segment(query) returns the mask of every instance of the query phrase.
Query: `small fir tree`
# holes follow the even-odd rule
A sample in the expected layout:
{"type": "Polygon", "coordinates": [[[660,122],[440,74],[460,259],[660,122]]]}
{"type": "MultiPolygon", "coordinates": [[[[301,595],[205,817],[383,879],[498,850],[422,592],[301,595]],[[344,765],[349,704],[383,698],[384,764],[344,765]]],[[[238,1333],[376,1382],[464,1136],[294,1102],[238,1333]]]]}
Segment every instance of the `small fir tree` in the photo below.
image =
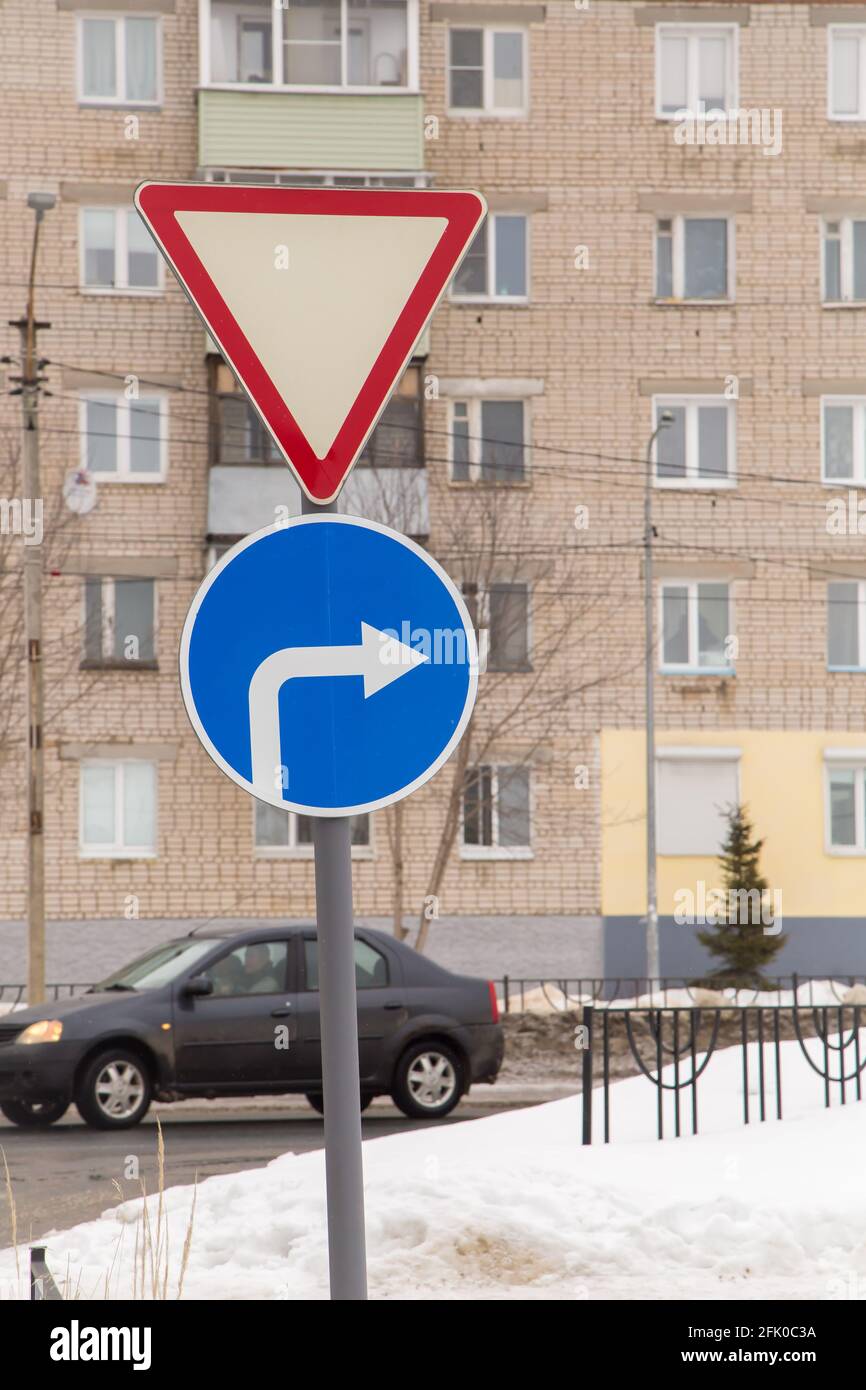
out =
{"type": "Polygon", "coordinates": [[[765,988],[769,984],[762,973],[783,946],[783,936],[767,934],[766,928],[772,925],[772,917],[764,902],[769,886],[759,869],[759,859],[764,840],[754,838],[754,828],[744,806],[733,806],[726,812],[727,832],[719,857],[724,891],[724,903],[717,915],[717,924],[697,933],[699,941],[720,964],[709,976],[707,982],[717,986],[765,988]]]}

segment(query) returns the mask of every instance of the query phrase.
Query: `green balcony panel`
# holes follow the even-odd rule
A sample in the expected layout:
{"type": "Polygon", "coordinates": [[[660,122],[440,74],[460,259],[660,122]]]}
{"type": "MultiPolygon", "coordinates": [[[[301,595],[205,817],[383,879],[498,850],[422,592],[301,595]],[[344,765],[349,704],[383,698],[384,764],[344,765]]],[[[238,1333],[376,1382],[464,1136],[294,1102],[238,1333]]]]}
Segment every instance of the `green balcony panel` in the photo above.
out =
{"type": "Polygon", "coordinates": [[[423,114],[421,94],[296,93],[285,91],[239,91],[204,89],[198,93],[199,137],[199,164],[204,167],[233,167],[377,171],[409,171],[423,168],[423,114]]]}

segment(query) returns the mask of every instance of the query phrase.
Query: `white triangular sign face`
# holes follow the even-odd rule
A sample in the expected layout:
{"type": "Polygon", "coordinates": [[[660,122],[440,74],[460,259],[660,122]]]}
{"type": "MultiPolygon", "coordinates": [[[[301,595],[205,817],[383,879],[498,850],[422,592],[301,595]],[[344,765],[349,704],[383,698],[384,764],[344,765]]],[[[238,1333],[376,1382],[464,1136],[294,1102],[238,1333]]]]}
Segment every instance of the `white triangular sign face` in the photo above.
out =
{"type": "Polygon", "coordinates": [[[144,184],[136,194],[137,207],[309,497],[320,502],[332,500],[362,449],[454,269],[470,243],[485,210],[478,194],[237,186],[226,184],[144,184]]]}

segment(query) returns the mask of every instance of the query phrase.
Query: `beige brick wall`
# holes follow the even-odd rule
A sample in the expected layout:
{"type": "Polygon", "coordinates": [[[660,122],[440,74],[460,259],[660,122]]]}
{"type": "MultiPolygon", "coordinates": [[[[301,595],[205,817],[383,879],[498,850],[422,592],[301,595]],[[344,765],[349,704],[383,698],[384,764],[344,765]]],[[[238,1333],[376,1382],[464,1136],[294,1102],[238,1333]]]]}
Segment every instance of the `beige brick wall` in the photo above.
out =
{"type": "MultiPolygon", "coordinates": [[[[446,27],[421,0],[422,90],[440,129],[425,150],[438,187],[478,187],[488,195],[547,202],[531,223],[531,301],[528,307],[443,306],[435,320],[426,372],[442,377],[541,378],[545,392],[532,400],[532,512],[523,518],[503,568],[532,571],[537,592],[536,649],[569,634],[536,690],[524,675],[485,697],[483,722],[507,709],[521,680],[531,694],[525,719],[500,739],[504,756],[532,755],[534,859],[526,862],[450,862],[441,891],[442,913],[590,914],[599,910],[598,732],[602,725],[632,727],[642,721],[642,455],[651,426],[645,379],[717,381],[733,373],[753,386],[737,405],[739,486],[730,493],[683,492],[655,497],[659,560],[754,563],[754,574],[736,582],[737,678],[659,678],[657,699],[661,726],[862,729],[863,678],[825,672],[824,580],[814,567],[862,555],[860,538],[828,538],[820,468],[819,399],[803,394],[804,379],[864,377],[864,310],[822,310],[819,285],[819,220],[806,199],[863,194],[863,134],[826,121],[825,29],[811,25],[809,4],[753,4],[740,37],[740,105],[784,109],[784,152],[768,159],[758,149],[677,147],[670,124],[654,119],[653,29],[635,22],[636,4],[593,0],[585,13],[566,0],[548,0],[545,22],[530,26],[531,102],[527,120],[447,117],[445,90],[446,27]],[[654,214],[641,209],[641,196],[699,194],[751,199],[751,211],[736,214],[736,307],[658,307],[651,304],[654,214]],[[589,507],[589,531],[572,525],[577,504],[589,507]],[[578,764],[591,769],[588,790],[573,785],[578,764]],[[589,269],[573,267],[578,245],[589,248],[589,269]],[[572,694],[547,713],[554,691],[572,694]]],[[[77,288],[79,184],[133,185],[143,177],[195,178],[197,8],[188,0],[164,18],[165,103],[160,113],[141,113],[139,140],[125,139],[123,112],[79,109],[75,97],[74,16],[47,0],[5,0],[0,15],[6,79],[0,135],[0,278],[5,320],[22,312],[31,230],[25,194],[36,186],[61,192],[58,207],[46,220],[39,270],[38,314],[53,325],[40,339],[54,395],[42,403],[44,493],[56,499],[65,473],[77,460],[77,406],[60,366],[174,377],[186,390],[171,393],[169,474],[165,485],[102,485],[97,510],[66,532],[73,553],[177,557],[177,577],[159,580],[159,672],[82,674],[69,654],[79,640],[81,579],[62,574],[46,580],[46,640],[62,651],[49,675],[46,839],[50,917],[121,916],[132,893],[142,916],[305,915],[313,909],[310,862],[254,858],[251,801],[213,766],[189,730],[177,687],[176,658],[179,628],[203,571],[207,488],[207,381],[199,323],[172,281],[158,299],[83,295],[77,288]],[[78,765],[57,756],[62,743],[131,739],[176,743],[177,759],[159,765],[159,855],[146,863],[90,861],[78,857],[78,765]]],[[[25,913],[23,753],[19,731],[0,765],[0,920],[25,913]]],[[[463,546],[474,514],[447,481],[445,400],[426,405],[433,550],[456,573],[455,514],[463,546]]],[[[426,890],[452,773],[448,769],[405,805],[406,911],[418,912],[426,890]]],[[[392,888],[385,813],[374,818],[374,857],[356,862],[356,908],[365,916],[389,912],[392,888]]],[[[0,428],[14,449],[18,401],[0,398],[0,428]]],[[[24,698],[7,678],[3,699],[24,698]]],[[[11,328],[0,340],[17,350],[11,328]]]]}

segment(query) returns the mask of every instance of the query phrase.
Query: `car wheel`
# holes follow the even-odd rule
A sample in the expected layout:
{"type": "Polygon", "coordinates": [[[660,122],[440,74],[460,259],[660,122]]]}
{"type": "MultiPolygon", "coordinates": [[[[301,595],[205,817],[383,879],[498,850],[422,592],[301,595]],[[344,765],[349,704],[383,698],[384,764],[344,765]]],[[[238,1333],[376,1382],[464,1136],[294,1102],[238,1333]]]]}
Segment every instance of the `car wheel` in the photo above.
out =
{"type": "Polygon", "coordinates": [[[122,1129],[132,1127],[141,1121],[150,1106],[152,1091],[152,1084],[147,1067],[138,1054],[118,1046],[102,1052],[87,1065],[81,1076],[75,1097],[76,1104],[82,1117],[89,1125],[101,1129],[122,1129]]]}
{"type": "MultiPolygon", "coordinates": [[[[305,1098],[314,1110],[323,1115],[324,1113],[324,1099],[322,1093],[319,1092],[315,1093],[306,1093],[305,1098]]],[[[373,1093],[362,1092],[360,1099],[360,1108],[362,1112],[369,1106],[374,1098],[373,1093]]]]}
{"type": "Polygon", "coordinates": [[[458,1103],[463,1092],[463,1065],[457,1053],[448,1046],[435,1042],[420,1042],[407,1049],[397,1063],[391,1095],[395,1105],[409,1118],[442,1118],[451,1112],[458,1103]]]}
{"type": "Polygon", "coordinates": [[[46,1128],[61,1118],[68,1109],[68,1102],[59,1100],[54,1101],[48,1100],[41,1101],[33,1100],[9,1100],[0,1102],[0,1111],[9,1120],[20,1127],[37,1129],[46,1128]]]}

